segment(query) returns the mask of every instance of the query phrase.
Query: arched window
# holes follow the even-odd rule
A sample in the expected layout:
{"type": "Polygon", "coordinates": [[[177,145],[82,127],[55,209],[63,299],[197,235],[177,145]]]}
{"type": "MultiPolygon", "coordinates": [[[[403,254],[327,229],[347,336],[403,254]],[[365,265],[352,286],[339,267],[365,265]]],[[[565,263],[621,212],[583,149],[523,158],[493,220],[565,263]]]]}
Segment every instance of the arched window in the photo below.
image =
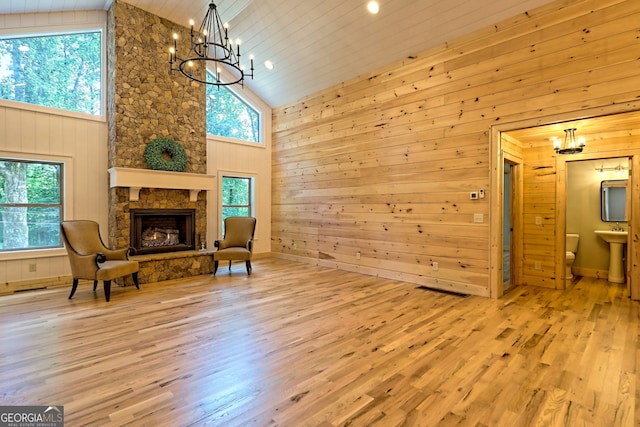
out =
{"type": "MultiPolygon", "coordinates": [[[[207,133],[211,135],[216,136],[235,139],[248,142],[258,143],[262,143],[262,134],[261,113],[247,101],[239,96],[231,89],[226,86],[207,85],[206,90],[206,107],[207,133]]],[[[207,81],[215,81],[215,77],[207,70],[207,81]]]]}

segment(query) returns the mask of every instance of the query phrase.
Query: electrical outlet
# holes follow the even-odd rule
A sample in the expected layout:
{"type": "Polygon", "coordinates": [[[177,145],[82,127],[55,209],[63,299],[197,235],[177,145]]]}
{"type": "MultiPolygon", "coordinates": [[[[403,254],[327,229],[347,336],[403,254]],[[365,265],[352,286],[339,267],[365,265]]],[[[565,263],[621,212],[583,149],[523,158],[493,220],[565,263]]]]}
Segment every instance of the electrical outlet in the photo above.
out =
{"type": "Polygon", "coordinates": [[[29,268],[29,272],[36,272],[37,270],[37,264],[35,263],[30,263],[28,267],[29,268]]]}
{"type": "Polygon", "coordinates": [[[439,266],[438,262],[432,262],[432,267],[434,271],[438,271],[439,270],[439,266]]]}
{"type": "Polygon", "coordinates": [[[483,223],[484,221],[483,214],[481,213],[474,213],[473,219],[474,223],[483,223]]]}
{"type": "Polygon", "coordinates": [[[537,270],[541,270],[541,263],[540,261],[536,261],[534,264],[534,268],[537,270]]]}
{"type": "Polygon", "coordinates": [[[478,199],[478,193],[476,192],[471,192],[470,194],[470,198],[471,200],[475,200],[478,199]]]}
{"type": "Polygon", "coordinates": [[[536,216],[535,219],[535,224],[538,225],[542,225],[542,218],[540,216],[536,216]]]}
{"type": "Polygon", "coordinates": [[[479,198],[481,199],[485,198],[485,191],[484,189],[480,189],[479,192],[479,198]]]}
{"type": "Polygon", "coordinates": [[[360,259],[361,257],[361,253],[359,250],[356,254],[356,259],[360,259]]]}

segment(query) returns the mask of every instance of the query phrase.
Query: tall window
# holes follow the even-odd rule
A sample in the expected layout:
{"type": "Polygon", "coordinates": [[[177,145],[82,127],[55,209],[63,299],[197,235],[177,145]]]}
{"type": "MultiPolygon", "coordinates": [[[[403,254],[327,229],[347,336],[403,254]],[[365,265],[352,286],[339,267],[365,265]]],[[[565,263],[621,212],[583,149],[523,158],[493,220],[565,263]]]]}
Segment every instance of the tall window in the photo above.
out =
{"type": "Polygon", "coordinates": [[[253,208],[252,205],[252,178],[246,177],[223,176],[222,181],[222,230],[224,235],[224,219],[230,216],[251,216],[253,208]]]}
{"type": "Polygon", "coordinates": [[[101,115],[101,31],[73,34],[59,34],[0,39],[0,98],[43,106],[96,115],[101,115]]]}
{"type": "Polygon", "coordinates": [[[61,247],[59,228],[59,223],[63,217],[63,198],[62,189],[63,163],[7,159],[0,158],[0,252],[22,250],[61,247]]]}
{"type": "MultiPolygon", "coordinates": [[[[261,143],[261,133],[260,114],[257,110],[244,100],[239,97],[230,89],[225,86],[218,87],[211,85],[207,85],[206,92],[206,107],[207,133],[211,135],[237,139],[250,142],[261,143]]],[[[215,81],[215,77],[211,73],[207,71],[207,81],[215,81]]]]}

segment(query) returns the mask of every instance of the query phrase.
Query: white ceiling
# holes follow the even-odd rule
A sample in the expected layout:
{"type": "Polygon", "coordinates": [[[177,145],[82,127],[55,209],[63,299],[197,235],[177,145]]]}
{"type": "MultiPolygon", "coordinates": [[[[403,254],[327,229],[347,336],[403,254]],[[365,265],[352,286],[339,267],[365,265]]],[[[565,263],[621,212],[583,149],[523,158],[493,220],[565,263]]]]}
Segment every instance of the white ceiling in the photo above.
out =
{"type": "MultiPolygon", "coordinates": [[[[222,19],[230,23],[229,35],[234,39],[241,38],[243,54],[253,54],[256,59],[255,79],[246,82],[247,86],[274,108],[302,99],[311,94],[408,57],[417,55],[432,47],[548,3],[553,0],[380,0],[380,14],[371,16],[366,9],[367,0],[217,0],[216,4],[222,19]],[[275,63],[275,69],[270,71],[261,66],[266,59],[275,63]]],[[[121,0],[132,5],[186,26],[191,18],[199,25],[208,7],[209,0],[121,0]]],[[[107,9],[114,0],[0,0],[0,14],[11,13],[51,12],[64,10],[107,9]]]]}

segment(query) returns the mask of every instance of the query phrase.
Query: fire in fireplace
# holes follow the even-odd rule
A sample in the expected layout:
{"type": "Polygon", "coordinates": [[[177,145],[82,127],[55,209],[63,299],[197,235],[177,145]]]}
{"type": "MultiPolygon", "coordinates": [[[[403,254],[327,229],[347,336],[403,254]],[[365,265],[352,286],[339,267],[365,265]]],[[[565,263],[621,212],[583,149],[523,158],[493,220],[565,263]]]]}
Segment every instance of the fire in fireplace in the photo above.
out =
{"type": "Polygon", "coordinates": [[[191,250],[195,249],[195,209],[130,209],[130,216],[130,244],[135,254],[143,254],[191,250]]]}

